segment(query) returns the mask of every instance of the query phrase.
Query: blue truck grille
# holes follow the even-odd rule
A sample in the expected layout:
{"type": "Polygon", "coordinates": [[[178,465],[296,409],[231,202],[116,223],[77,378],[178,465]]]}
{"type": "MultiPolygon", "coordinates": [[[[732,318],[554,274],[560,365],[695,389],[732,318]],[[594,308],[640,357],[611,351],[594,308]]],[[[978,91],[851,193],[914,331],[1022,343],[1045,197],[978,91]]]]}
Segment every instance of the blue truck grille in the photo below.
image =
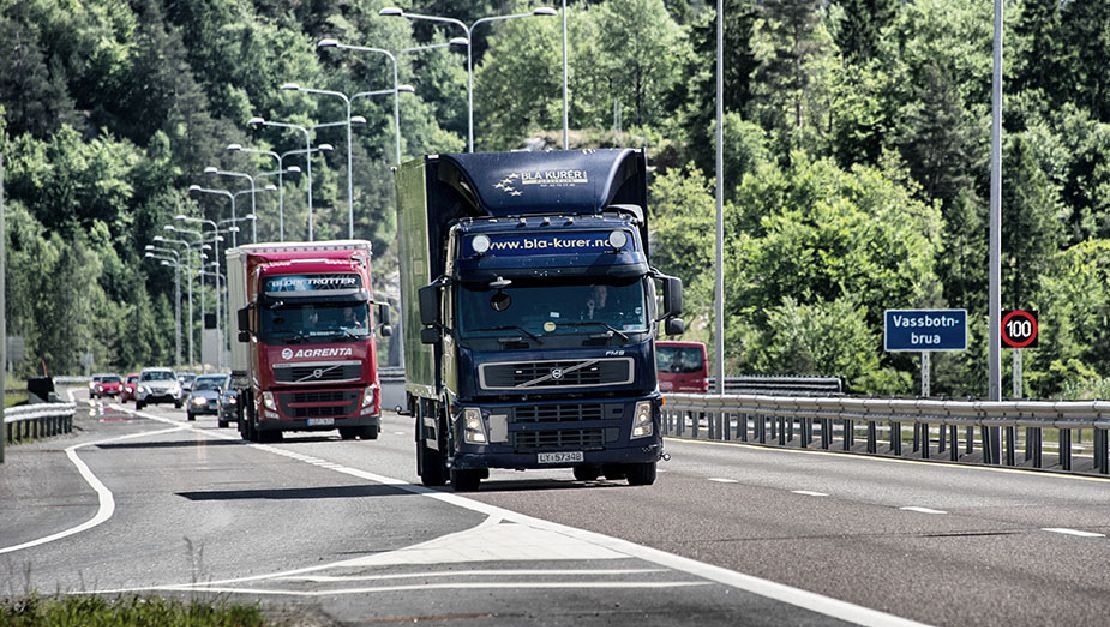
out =
{"type": "Polygon", "coordinates": [[[634,379],[632,358],[605,358],[598,359],[558,360],[534,362],[510,362],[481,364],[479,372],[482,389],[536,389],[630,384],[634,379]]]}
{"type": "Polygon", "coordinates": [[[528,452],[548,450],[594,450],[603,448],[606,440],[605,429],[578,429],[547,431],[528,431],[516,432],[512,434],[512,442],[515,452],[528,452]]]}
{"type": "Polygon", "coordinates": [[[619,418],[623,407],[619,405],[606,405],[599,403],[582,403],[580,404],[545,404],[517,407],[513,408],[513,422],[517,424],[526,423],[545,423],[576,422],[592,420],[600,420],[612,417],[619,418]]]}

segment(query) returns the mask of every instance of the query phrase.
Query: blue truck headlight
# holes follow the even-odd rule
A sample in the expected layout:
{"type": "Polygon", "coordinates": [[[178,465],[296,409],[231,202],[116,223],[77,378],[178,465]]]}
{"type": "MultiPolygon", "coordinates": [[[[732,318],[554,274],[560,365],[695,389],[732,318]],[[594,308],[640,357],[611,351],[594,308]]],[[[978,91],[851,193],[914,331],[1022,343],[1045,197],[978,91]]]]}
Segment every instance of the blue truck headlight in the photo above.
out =
{"type": "Polygon", "coordinates": [[[610,233],[608,240],[611,247],[615,249],[622,249],[627,242],[627,236],[623,231],[615,230],[610,233]]]}
{"type": "Polygon", "coordinates": [[[463,410],[464,434],[464,441],[473,444],[486,444],[488,440],[486,435],[480,408],[466,408],[463,410]]]}
{"type": "Polygon", "coordinates": [[[652,401],[638,401],[635,406],[635,410],[632,425],[631,438],[634,439],[652,436],[654,432],[653,423],[652,401]]]}

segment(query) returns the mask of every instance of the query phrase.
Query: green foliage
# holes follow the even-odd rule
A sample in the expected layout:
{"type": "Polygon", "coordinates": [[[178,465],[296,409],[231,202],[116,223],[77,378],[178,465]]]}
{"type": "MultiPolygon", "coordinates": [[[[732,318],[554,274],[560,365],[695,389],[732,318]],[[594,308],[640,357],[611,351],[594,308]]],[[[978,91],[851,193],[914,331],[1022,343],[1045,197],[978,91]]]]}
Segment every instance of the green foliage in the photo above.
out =
{"type": "Polygon", "coordinates": [[[149,625],[188,625],[194,627],[242,627],[261,626],[268,623],[257,606],[238,605],[224,602],[214,604],[197,601],[186,602],[158,597],[123,596],[113,599],[94,596],[71,596],[43,597],[33,595],[0,602],[0,622],[11,627],[36,627],[42,625],[61,627],[99,627],[103,626],[138,627],[149,625]]]}

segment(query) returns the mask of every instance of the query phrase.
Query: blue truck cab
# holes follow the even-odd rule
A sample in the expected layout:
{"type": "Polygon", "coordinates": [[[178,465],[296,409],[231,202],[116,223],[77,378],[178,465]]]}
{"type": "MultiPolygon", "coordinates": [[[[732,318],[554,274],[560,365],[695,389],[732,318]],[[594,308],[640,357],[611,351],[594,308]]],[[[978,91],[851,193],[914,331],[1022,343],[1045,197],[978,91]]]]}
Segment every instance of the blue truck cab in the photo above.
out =
{"type": "Polygon", "coordinates": [[[634,485],[651,485],[663,449],[659,425],[661,399],[656,378],[654,339],[662,329],[669,336],[683,332],[681,281],[652,269],[648,256],[646,159],[642,152],[629,150],[480,153],[429,156],[398,167],[396,178],[407,401],[414,420],[418,471],[425,486],[451,483],[456,491],[476,490],[491,468],[571,468],[579,480],[624,478],[634,485]]]}

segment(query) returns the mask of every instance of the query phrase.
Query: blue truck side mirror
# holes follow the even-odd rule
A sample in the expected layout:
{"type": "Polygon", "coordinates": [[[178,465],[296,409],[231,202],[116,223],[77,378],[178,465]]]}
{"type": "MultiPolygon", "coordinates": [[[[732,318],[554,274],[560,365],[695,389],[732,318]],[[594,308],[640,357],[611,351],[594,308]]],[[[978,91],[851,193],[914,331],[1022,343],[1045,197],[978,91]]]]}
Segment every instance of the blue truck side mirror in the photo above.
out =
{"type": "Polygon", "coordinates": [[[679,318],[668,318],[665,323],[665,335],[669,336],[682,335],[685,330],[685,324],[683,319],[679,318]]]}
{"type": "Polygon", "coordinates": [[[683,285],[681,278],[669,277],[664,277],[663,294],[665,317],[670,318],[681,316],[684,310],[683,285]]]}

